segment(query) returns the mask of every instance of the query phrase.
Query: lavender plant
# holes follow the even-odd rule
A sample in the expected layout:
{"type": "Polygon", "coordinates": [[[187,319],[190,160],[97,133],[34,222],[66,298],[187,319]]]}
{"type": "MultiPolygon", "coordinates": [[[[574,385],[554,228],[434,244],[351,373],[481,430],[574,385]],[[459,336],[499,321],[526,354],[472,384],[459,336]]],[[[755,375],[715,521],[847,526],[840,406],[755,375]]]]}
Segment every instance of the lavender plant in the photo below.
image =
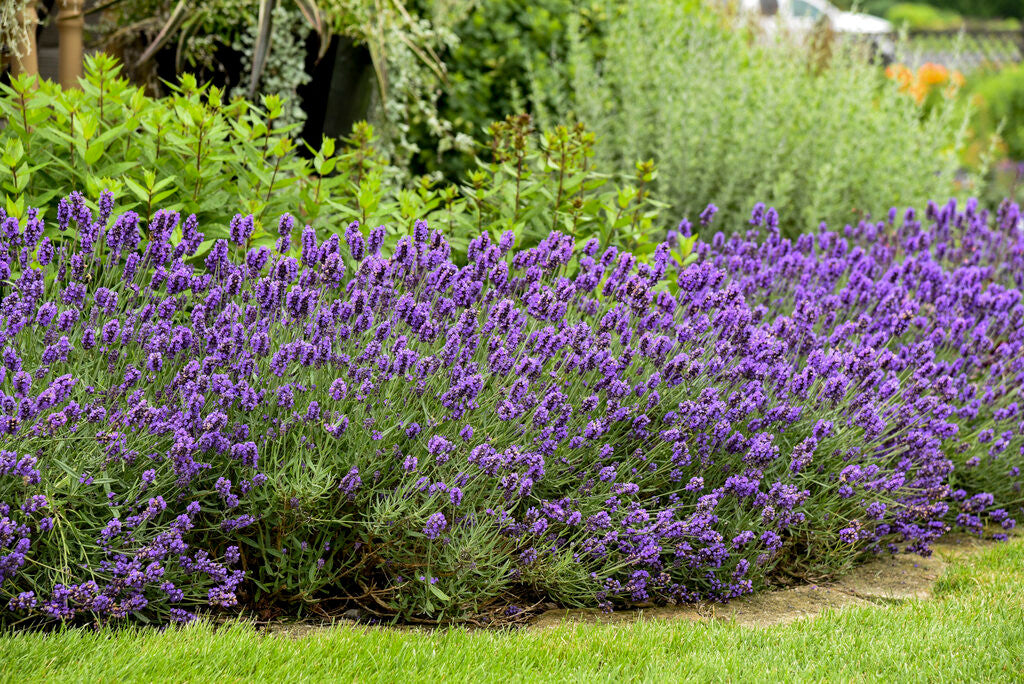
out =
{"type": "MultiPolygon", "coordinates": [[[[379,615],[456,620],[534,598],[609,608],[629,602],[723,600],[753,591],[776,571],[834,573],[869,553],[922,552],[954,524],[981,532],[986,518],[1009,529],[1020,506],[1020,386],[1023,308],[1018,290],[1024,233],[1018,206],[1005,205],[994,218],[972,206],[929,208],[927,229],[912,215],[783,240],[776,211],[755,206],[748,236],[697,242],[690,257],[673,242],[695,245],[687,222],[648,260],[556,230],[534,246],[517,246],[514,231],[475,236],[460,267],[443,233],[421,221],[391,246],[383,226],[365,232],[357,221],[326,240],[282,214],[273,248],[253,244],[254,216],[235,215],[227,237],[200,254],[205,237],[195,216],[157,210],[144,235],[136,211],[114,214],[114,196],[102,193],[93,211],[77,192],[61,201],[52,232],[36,210],[0,220],[0,590],[6,618],[189,620],[201,608],[344,600],[379,615]]],[[[711,205],[699,218],[708,231],[716,209],[711,205]]]]}

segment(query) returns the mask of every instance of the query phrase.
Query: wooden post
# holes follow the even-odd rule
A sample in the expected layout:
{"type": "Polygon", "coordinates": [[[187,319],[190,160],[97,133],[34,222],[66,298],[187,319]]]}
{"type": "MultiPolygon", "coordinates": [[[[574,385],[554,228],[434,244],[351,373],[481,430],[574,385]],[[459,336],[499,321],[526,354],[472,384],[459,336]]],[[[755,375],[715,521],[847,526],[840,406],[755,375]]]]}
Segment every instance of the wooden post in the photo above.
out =
{"type": "Polygon", "coordinates": [[[11,65],[13,74],[23,74],[38,75],[38,57],[36,41],[36,27],[38,23],[38,16],[36,8],[36,0],[25,0],[22,11],[23,20],[26,27],[25,36],[20,46],[22,57],[13,56],[11,65]]]}
{"type": "Polygon", "coordinates": [[[60,0],[59,10],[56,21],[59,31],[59,48],[58,81],[63,88],[80,88],[78,80],[83,75],[83,31],[84,25],[83,0],[60,0]]]}

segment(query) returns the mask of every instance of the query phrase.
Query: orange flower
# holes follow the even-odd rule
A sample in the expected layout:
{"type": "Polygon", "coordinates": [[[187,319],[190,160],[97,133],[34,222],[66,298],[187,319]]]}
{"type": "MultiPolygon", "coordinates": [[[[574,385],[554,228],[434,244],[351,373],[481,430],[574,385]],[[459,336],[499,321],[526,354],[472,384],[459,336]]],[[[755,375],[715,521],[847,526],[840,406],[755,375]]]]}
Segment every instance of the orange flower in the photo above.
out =
{"type": "Polygon", "coordinates": [[[917,80],[910,86],[909,91],[911,95],[918,104],[922,104],[929,93],[929,86],[920,80],[917,80]]]}
{"type": "Polygon", "coordinates": [[[928,87],[945,83],[949,80],[949,71],[944,66],[930,62],[922,65],[918,70],[917,79],[928,87]]]}
{"type": "Polygon", "coordinates": [[[896,64],[887,67],[885,73],[888,79],[898,82],[900,92],[908,92],[914,79],[914,74],[909,68],[902,64],[896,64]]]}
{"type": "Polygon", "coordinates": [[[907,93],[919,104],[923,104],[936,86],[947,84],[949,85],[941,92],[948,97],[954,96],[958,89],[964,85],[965,79],[962,73],[955,70],[951,72],[945,66],[930,62],[921,65],[916,72],[902,64],[894,64],[886,68],[885,73],[887,78],[898,83],[900,92],[907,93]]]}

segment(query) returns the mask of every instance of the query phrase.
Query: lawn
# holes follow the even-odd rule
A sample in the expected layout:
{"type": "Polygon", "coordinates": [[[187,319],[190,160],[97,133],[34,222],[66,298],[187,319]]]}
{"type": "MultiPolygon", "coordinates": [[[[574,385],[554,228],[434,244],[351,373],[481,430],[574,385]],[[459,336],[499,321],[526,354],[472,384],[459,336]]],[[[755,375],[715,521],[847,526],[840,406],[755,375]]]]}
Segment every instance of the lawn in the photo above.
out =
{"type": "Polygon", "coordinates": [[[0,636],[4,681],[398,681],[677,681],[681,680],[776,681],[1024,681],[1024,539],[1017,538],[950,565],[935,587],[936,599],[839,611],[787,625],[755,628],[722,622],[707,623],[642,621],[626,625],[569,624],[543,631],[416,631],[344,627],[325,629],[297,639],[279,634],[266,635],[243,623],[215,629],[202,623],[165,631],[134,629],[94,631],[73,628],[50,634],[21,632],[0,636]]]}

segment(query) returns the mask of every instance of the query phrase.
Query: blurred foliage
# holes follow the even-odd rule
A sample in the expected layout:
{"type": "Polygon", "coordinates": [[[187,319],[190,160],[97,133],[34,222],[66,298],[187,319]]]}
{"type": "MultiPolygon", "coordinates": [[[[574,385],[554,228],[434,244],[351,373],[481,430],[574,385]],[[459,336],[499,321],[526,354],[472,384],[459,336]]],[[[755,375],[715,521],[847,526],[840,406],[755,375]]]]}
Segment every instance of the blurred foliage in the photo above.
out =
{"type": "MultiPolygon", "coordinates": [[[[460,0],[318,0],[330,33],[349,37],[367,48],[373,62],[377,85],[377,99],[369,114],[398,165],[404,169],[425,149],[458,150],[466,153],[472,148],[472,140],[458,134],[438,107],[438,101],[449,82],[449,68],[441,56],[458,44],[458,38],[452,28],[474,5],[460,0]]],[[[492,120],[513,111],[507,110],[495,115],[492,120]]]]}
{"type": "MultiPolygon", "coordinates": [[[[448,72],[449,83],[439,103],[439,116],[451,123],[454,131],[478,139],[491,121],[528,107],[544,111],[558,108],[568,86],[570,77],[567,61],[569,41],[566,21],[571,17],[580,17],[582,33],[593,38],[591,49],[599,50],[600,17],[597,13],[602,3],[590,0],[491,0],[476,3],[470,13],[451,28],[459,39],[443,56],[448,72]]],[[[444,146],[432,149],[425,145],[424,150],[417,160],[423,170],[440,170],[450,176],[464,170],[469,162],[464,156],[448,154],[444,146]]]]}
{"type": "Polygon", "coordinates": [[[899,84],[899,91],[909,95],[928,112],[937,107],[942,105],[945,100],[956,97],[965,84],[966,80],[963,74],[955,69],[951,70],[942,65],[928,62],[914,70],[902,64],[891,65],[885,69],[885,76],[899,84]]]}
{"type": "MultiPolygon", "coordinates": [[[[452,0],[274,0],[265,66],[257,93],[279,95],[293,100],[286,118],[293,122],[304,119],[294,93],[307,66],[307,36],[314,26],[320,34],[317,52],[321,59],[332,37],[344,36],[367,48],[375,68],[377,92],[367,116],[376,126],[383,144],[403,170],[422,147],[469,151],[472,142],[456,132],[444,116],[438,113],[437,102],[448,82],[446,63],[439,57],[459,42],[450,27],[467,15],[474,5],[452,0]]],[[[118,2],[112,19],[101,26],[105,45],[133,64],[143,45],[163,44],[174,56],[175,72],[192,71],[237,93],[247,89],[261,30],[266,24],[259,20],[262,0],[206,0],[198,3],[185,0],[134,0],[118,2]]],[[[162,92],[151,70],[135,70],[130,74],[135,81],[147,81],[155,93],[162,92]]],[[[488,121],[509,113],[492,109],[488,121]]]]}
{"type": "MultiPolygon", "coordinates": [[[[1024,3],[1019,0],[932,0],[927,4],[939,10],[948,10],[965,17],[983,19],[1014,18],[1024,18],[1024,3]]],[[[906,3],[896,0],[830,0],[839,8],[847,10],[857,6],[861,11],[879,16],[885,16],[892,7],[906,3]]]]}
{"type": "Polygon", "coordinates": [[[19,0],[1,0],[0,5],[0,47],[17,57],[22,56],[27,43],[28,36],[27,32],[30,28],[23,10],[23,3],[19,0]]]}
{"type": "Polygon", "coordinates": [[[898,28],[906,27],[910,29],[926,29],[933,30],[958,28],[963,25],[963,19],[958,13],[948,10],[939,9],[928,4],[916,3],[898,3],[889,8],[885,14],[885,18],[891,22],[898,28]]]}
{"type": "MultiPolygon", "coordinates": [[[[305,122],[306,115],[297,94],[298,88],[310,81],[311,77],[306,70],[306,41],[311,31],[309,25],[295,8],[289,8],[284,4],[279,4],[274,7],[270,42],[273,48],[268,51],[260,81],[260,93],[283,97],[285,106],[279,125],[305,122]]],[[[253,49],[258,39],[258,26],[253,15],[245,14],[242,18],[245,28],[231,43],[231,48],[241,55],[243,72],[250,73],[253,59],[253,49]]],[[[233,96],[246,96],[248,83],[240,83],[229,92],[233,96]]]]}
{"type": "Polygon", "coordinates": [[[1024,162],[1024,64],[1000,70],[976,75],[970,79],[968,92],[978,112],[974,122],[976,136],[983,139],[993,135],[998,135],[1002,148],[1010,159],[1024,162]]]}

